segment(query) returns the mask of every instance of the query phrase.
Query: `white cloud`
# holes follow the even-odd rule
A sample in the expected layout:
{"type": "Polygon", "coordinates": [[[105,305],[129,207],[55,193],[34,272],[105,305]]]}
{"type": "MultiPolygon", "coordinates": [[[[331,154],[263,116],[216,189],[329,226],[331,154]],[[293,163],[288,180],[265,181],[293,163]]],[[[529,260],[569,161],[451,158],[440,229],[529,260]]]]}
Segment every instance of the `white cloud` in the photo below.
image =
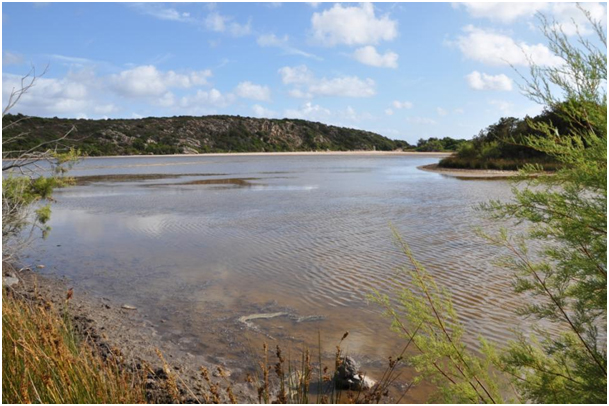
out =
{"type": "Polygon", "coordinates": [[[529,66],[529,59],[539,66],[556,66],[562,64],[562,59],[554,55],[545,45],[541,44],[530,45],[524,42],[516,43],[511,37],[491,31],[478,28],[468,24],[464,29],[466,35],[458,37],[456,44],[465,57],[490,65],[498,66],[503,65],[512,65],[529,66]]]}
{"type": "Polygon", "coordinates": [[[129,5],[134,8],[142,14],[149,15],[158,19],[164,20],[186,22],[192,21],[189,13],[185,12],[180,12],[174,8],[166,7],[161,4],[156,3],[130,3],[129,5]]]}
{"type": "Polygon", "coordinates": [[[282,79],[283,84],[304,84],[311,83],[314,79],[314,74],[310,71],[306,65],[301,65],[294,67],[285,67],[278,69],[282,79]]]}
{"type": "Polygon", "coordinates": [[[374,118],[372,114],[368,112],[358,112],[351,106],[348,105],[346,109],[338,112],[338,116],[343,119],[348,121],[358,123],[363,120],[370,120],[374,118]]]}
{"type": "Polygon", "coordinates": [[[410,109],[413,107],[413,103],[409,101],[405,101],[401,102],[401,101],[396,100],[392,102],[393,107],[397,109],[410,109]]]}
{"type": "Polygon", "coordinates": [[[297,55],[318,60],[322,60],[322,58],[310,53],[306,52],[294,47],[289,44],[289,38],[287,34],[282,37],[278,37],[274,34],[266,34],[260,35],[257,39],[257,43],[262,47],[276,47],[281,49],[288,55],[297,55]]]}
{"type": "Polygon", "coordinates": [[[169,88],[190,88],[207,84],[207,78],[211,76],[211,70],[193,71],[185,73],[177,73],[173,71],[162,72],[152,65],[145,65],[123,71],[110,77],[110,83],[117,92],[129,97],[136,97],[159,96],[164,95],[169,88]]]}
{"type": "Polygon", "coordinates": [[[318,6],[322,3],[320,2],[306,2],[307,4],[313,8],[318,8],[318,6]]]}
{"type": "Polygon", "coordinates": [[[298,86],[289,92],[293,97],[304,98],[315,96],[369,97],[376,93],[374,80],[369,78],[365,79],[361,79],[355,76],[345,76],[328,79],[329,78],[316,78],[306,65],[302,65],[294,67],[284,67],[278,70],[283,83],[298,86]],[[301,87],[305,87],[304,91],[301,87]]]}
{"type": "Polygon", "coordinates": [[[464,109],[460,108],[458,108],[454,110],[454,113],[457,114],[464,114],[464,109]]]}
{"type": "Polygon", "coordinates": [[[397,35],[397,21],[390,19],[388,15],[384,15],[377,18],[375,14],[374,7],[371,3],[363,3],[358,6],[343,6],[340,4],[335,4],[332,8],[319,12],[314,13],[311,20],[313,37],[320,43],[327,46],[333,46],[338,44],[357,45],[377,44],[381,41],[393,40],[397,35]]]}
{"type": "Polygon", "coordinates": [[[306,120],[321,121],[326,120],[331,117],[331,111],[318,105],[315,105],[310,102],[307,102],[302,106],[298,109],[289,109],[285,110],[284,115],[285,117],[289,118],[306,119],[306,120]]]}
{"type": "Polygon", "coordinates": [[[193,95],[184,96],[180,100],[180,106],[191,111],[209,111],[206,109],[210,107],[217,108],[221,108],[226,107],[234,102],[236,98],[233,94],[229,93],[227,94],[223,94],[215,88],[208,91],[199,90],[193,95]]]}
{"type": "Polygon", "coordinates": [[[389,116],[393,115],[394,113],[395,112],[391,109],[389,108],[385,110],[385,114],[389,116]]]}
{"type": "MultiPolygon", "coordinates": [[[[24,114],[39,115],[68,115],[73,116],[82,115],[89,109],[95,106],[94,100],[91,97],[91,90],[86,82],[84,83],[80,82],[78,77],[69,75],[62,79],[40,77],[36,78],[35,85],[29,89],[29,91],[22,96],[18,104],[13,112],[19,112],[24,114]]],[[[3,73],[2,78],[2,97],[3,105],[6,106],[11,95],[12,91],[21,89],[21,76],[17,75],[3,73]]]]}
{"type": "Polygon", "coordinates": [[[464,7],[471,16],[477,18],[486,18],[504,23],[511,23],[522,17],[531,17],[537,12],[546,9],[549,5],[545,3],[528,2],[510,3],[477,2],[465,2],[461,3],[454,3],[458,6],[464,7]]]}
{"type": "Polygon", "coordinates": [[[269,101],[271,97],[271,92],[269,88],[270,87],[254,84],[248,81],[246,81],[238,84],[234,92],[240,97],[261,101],[269,101]]]}
{"type": "Polygon", "coordinates": [[[212,31],[223,33],[227,32],[236,37],[248,35],[251,33],[251,20],[244,24],[241,24],[234,21],[232,17],[223,15],[215,11],[209,14],[208,14],[204,22],[206,28],[212,31]]]}
{"type": "Polygon", "coordinates": [[[277,112],[259,105],[257,104],[256,104],[252,106],[252,112],[253,110],[255,116],[257,117],[266,118],[272,118],[277,117],[277,112]]]}
{"type": "Polygon", "coordinates": [[[439,107],[437,107],[436,111],[439,116],[446,116],[448,113],[448,111],[443,108],[439,107]]]}
{"type": "Polygon", "coordinates": [[[490,75],[476,71],[474,71],[466,76],[466,80],[471,89],[478,90],[512,91],[512,80],[504,74],[494,75],[490,75]]]}
{"type": "MultiPolygon", "coordinates": [[[[477,18],[485,18],[507,24],[523,20],[532,19],[537,12],[542,12],[550,21],[554,20],[563,30],[568,35],[575,35],[578,27],[581,35],[588,35],[593,32],[589,23],[585,15],[578,9],[578,4],[574,2],[563,2],[549,3],[529,2],[507,3],[477,2],[466,2],[464,3],[455,3],[455,7],[464,7],[471,16],[477,18]]],[[[601,3],[589,2],[579,3],[579,6],[589,12],[594,20],[601,21],[606,27],[607,17],[607,13],[606,6],[601,3]]]]}
{"type": "Polygon", "coordinates": [[[354,52],[353,57],[358,61],[364,64],[377,67],[396,68],[398,67],[398,54],[390,51],[385,52],[385,54],[379,54],[374,46],[364,46],[366,47],[359,48],[354,52]]]}

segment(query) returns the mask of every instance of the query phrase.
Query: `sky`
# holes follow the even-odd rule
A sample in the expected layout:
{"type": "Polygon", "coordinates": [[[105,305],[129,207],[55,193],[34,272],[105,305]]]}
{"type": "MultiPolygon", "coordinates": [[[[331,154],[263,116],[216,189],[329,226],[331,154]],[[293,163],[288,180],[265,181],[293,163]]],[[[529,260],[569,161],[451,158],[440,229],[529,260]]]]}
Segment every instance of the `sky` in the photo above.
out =
{"type": "MultiPolygon", "coordinates": [[[[437,137],[470,138],[503,116],[521,117],[538,114],[543,108],[522,95],[520,88],[530,60],[541,66],[556,66],[561,63],[549,50],[536,15],[541,12],[574,39],[578,26],[581,36],[593,38],[593,32],[574,3],[99,3],[2,3],[2,87],[3,107],[7,104],[11,91],[19,88],[21,77],[34,68],[36,76],[44,72],[11,112],[46,117],[90,118],[133,118],[161,116],[225,114],[268,118],[298,118],[371,131],[392,138],[415,142],[420,138],[437,137]]],[[[582,5],[606,26],[606,3],[586,3],[582,5]]]]}

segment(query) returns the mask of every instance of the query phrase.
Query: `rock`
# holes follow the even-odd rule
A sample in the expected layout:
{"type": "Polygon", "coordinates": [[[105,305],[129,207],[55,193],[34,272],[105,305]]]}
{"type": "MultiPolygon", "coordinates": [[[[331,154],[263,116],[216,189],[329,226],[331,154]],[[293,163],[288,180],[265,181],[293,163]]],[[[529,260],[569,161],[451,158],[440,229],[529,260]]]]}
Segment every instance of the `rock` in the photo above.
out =
{"type": "Polygon", "coordinates": [[[46,267],[44,266],[46,265],[41,264],[37,265],[38,270],[39,269],[42,269],[46,267]]]}
{"type": "Polygon", "coordinates": [[[11,287],[19,283],[19,279],[13,276],[4,276],[2,282],[3,286],[7,287],[11,287]]]}
{"type": "Polygon", "coordinates": [[[137,310],[137,307],[131,305],[125,304],[121,305],[122,309],[129,310],[137,310]]]}
{"type": "Polygon", "coordinates": [[[338,389],[365,390],[371,389],[377,382],[366,376],[361,370],[360,364],[356,360],[349,356],[347,356],[341,359],[342,362],[337,371],[335,377],[335,384],[338,389]]]}
{"type": "Polygon", "coordinates": [[[231,376],[231,372],[230,371],[219,366],[217,368],[212,374],[214,377],[222,377],[227,378],[231,376]]]}

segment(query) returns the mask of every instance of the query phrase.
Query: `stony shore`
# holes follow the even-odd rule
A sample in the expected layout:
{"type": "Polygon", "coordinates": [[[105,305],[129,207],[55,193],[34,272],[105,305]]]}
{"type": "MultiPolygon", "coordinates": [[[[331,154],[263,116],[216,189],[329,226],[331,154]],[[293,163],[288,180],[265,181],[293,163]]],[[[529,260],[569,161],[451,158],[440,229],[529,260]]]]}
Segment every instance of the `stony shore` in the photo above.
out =
{"type": "MultiPolygon", "coordinates": [[[[67,310],[76,331],[98,349],[102,355],[118,350],[123,357],[126,368],[141,369],[145,364],[153,372],[148,374],[146,388],[151,398],[161,400],[165,397],[163,381],[167,377],[163,369],[163,364],[156,351],[160,351],[180,386],[186,403],[197,403],[204,399],[202,390],[206,388],[199,369],[203,366],[210,371],[211,379],[224,387],[227,383],[226,379],[219,376],[218,367],[222,368],[228,376],[232,372],[221,362],[214,364],[204,356],[186,352],[173,343],[162,339],[153,326],[139,310],[129,304],[113,303],[108,299],[99,297],[75,289],[67,310]]],[[[14,271],[3,265],[3,284],[9,283],[12,294],[34,304],[44,304],[51,303],[55,309],[65,309],[66,292],[72,287],[67,280],[43,276],[29,269],[14,271]]],[[[255,400],[253,391],[245,381],[240,382],[236,380],[231,382],[233,392],[240,403],[250,403],[255,400]]]]}

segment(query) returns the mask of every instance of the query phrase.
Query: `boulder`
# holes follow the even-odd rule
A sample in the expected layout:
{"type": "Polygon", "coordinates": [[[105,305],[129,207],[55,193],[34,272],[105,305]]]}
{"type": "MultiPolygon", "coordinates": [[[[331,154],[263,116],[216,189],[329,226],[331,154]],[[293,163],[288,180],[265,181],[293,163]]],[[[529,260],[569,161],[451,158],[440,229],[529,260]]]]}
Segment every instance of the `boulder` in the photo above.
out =
{"type": "Polygon", "coordinates": [[[361,390],[367,390],[372,388],[377,382],[366,376],[361,370],[361,366],[356,360],[349,356],[347,356],[341,359],[341,363],[335,375],[335,384],[338,389],[361,390]]]}

